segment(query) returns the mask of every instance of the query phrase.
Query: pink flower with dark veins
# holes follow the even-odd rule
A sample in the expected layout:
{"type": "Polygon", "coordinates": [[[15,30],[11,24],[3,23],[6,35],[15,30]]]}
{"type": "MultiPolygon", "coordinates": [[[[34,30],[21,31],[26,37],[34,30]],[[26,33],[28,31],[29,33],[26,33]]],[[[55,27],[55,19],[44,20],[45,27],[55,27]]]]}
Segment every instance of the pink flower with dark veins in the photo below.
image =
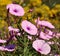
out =
{"type": "Polygon", "coordinates": [[[47,43],[43,40],[37,40],[33,41],[33,44],[32,45],[34,49],[42,54],[47,55],[49,52],[50,54],[51,49],[48,43],[47,43]]]}
{"type": "Polygon", "coordinates": [[[20,5],[16,4],[8,4],[6,8],[10,10],[9,11],[12,15],[19,16],[23,16],[25,12],[24,11],[24,10],[20,5]]]}
{"type": "Polygon", "coordinates": [[[35,25],[30,22],[26,20],[24,20],[23,22],[22,20],[21,26],[24,30],[25,31],[29,34],[34,35],[38,34],[37,33],[37,29],[35,25]]]}

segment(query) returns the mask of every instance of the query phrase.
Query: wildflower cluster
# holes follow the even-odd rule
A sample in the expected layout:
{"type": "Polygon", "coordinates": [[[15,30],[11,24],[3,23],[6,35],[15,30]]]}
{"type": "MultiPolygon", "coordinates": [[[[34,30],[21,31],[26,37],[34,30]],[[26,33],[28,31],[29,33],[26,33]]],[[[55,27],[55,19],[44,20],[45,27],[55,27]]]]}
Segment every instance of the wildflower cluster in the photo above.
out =
{"type": "MultiPolygon", "coordinates": [[[[26,53],[26,49],[27,51],[29,47],[30,48],[29,51],[37,52],[39,55],[45,55],[50,56],[51,54],[54,55],[52,54],[56,55],[54,54],[60,54],[59,48],[60,46],[59,42],[60,32],[56,30],[58,29],[55,28],[59,28],[59,26],[57,27],[50,22],[50,17],[51,19],[54,18],[55,20],[55,21],[52,22],[55,23],[56,19],[57,19],[57,15],[59,19],[59,17],[58,14],[57,14],[60,10],[59,11],[60,6],[58,5],[57,5],[52,9],[47,6],[48,5],[42,4],[42,1],[40,0],[36,1],[38,0],[30,0],[29,3],[30,4],[22,4],[23,3],[27,1],[23,1],[21,0],[21,3],[17,4],[19,3],[12,2],[14,3],[9,2],[11,3],[9,4],[5,7],[7,12],[5,16],[4,14],[4,18],[6,15],[6,19],[3,20],[4,23],[1,24],[5,24],[6,24],[5,26],[3,25],[2,28],[4,27],[3,32],[7,26],[7,30],[8,29],[5,33],[5,37],[7,38],[3,39],[3,38],[1,39],[0,37],[0,42],[2,45],[0,47],[0,51],[4,51],[13,52],[15,51],[16,54],[16,50],[18,53],[17,49],[19,48],[17,48],[18,46],[23,48],[20,48],[24,51],[21,53],[24,53],[20,56],[26,55],[24,56],[28,55],[27,53],[28,51],[26,53]],[[55,49],[56,50],[58,50],[54,53],[53,53],[55,49]],[[56,45],[56,48],[54,49],[55,46],[53,45],[56,45]],[[22,5],[18,5],[20,4],[21,4],[22,5]]],[[[29,56],[34,56],[34,54],[33,54],[29,56]]]]}
{"type": "MultiPolygon", "coordinates": [[[[45,55],[49,54],[51,51],[50,43],[51,45],[52,43],[53,42],[49,42],[49,40],[55,38],[60,37],[60,33],[59,33],[55,31],[54,32],[55,28],[50,22],[42,20],[41,21],[39,16],[35,21],[35,24],[32,23],[28,20],[24,20],[20,22],[20,26],[22,27],[18,28],[14,28],[14,27],[10,25],[10,22],[8,28],[10,37],[6,40],[0,40],[0,43],[6,43],[6,45],[4,46],[0,46],[0,50],[3,51],[14,51],[15,49],[15,45],[13,44],[9,44],[9,42],[13,39],[18,41],[17,38],[17,36],[20,36],[21,38],[25,36],[31,41],[32,41],[32,46],[30,47],[32,47],[38,52],[45,55]]],[[[18,16],[16,17],[23,16],[25,12],[24,11],[24,10],[20,5],[16,4],[8,4],[10,5],[6,5],[8,6],[6,7],[8,12],[6,13],[8,13],[7,15],[8,17],[7,18],[8,20],[10,15],[8,14],[11,14],[13,16],[18,16]]],[[[21,19],[20,18],[20,20],[21,20],[21,19]]],[[[16,23],[17,23],[17,22],[16,21],[16,23]]],[[[18,24],[17,25],[18,27],[18,24]]]]}

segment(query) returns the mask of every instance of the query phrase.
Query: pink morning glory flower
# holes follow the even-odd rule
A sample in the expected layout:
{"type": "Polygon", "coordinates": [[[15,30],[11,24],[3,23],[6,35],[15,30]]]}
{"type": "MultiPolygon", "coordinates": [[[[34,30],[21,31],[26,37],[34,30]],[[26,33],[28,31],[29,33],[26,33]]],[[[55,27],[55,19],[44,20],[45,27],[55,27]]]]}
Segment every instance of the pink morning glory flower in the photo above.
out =
{"type": "MultiPolygon", "coordinates": [[[[55,28],[50,22],[46,21],[42,20],[44,21],[40,21],[39,19],[38,24],[38,25],[42,25],[47,27],[50,28],[55,28]]],[[[34,21],[37,22],[37,20],[34,21]]]]}
{"type": "Polygon", "coordinates": [[[32,45],[34,49],[42,54],[47,55],[49,52],[50,54],[51,49],[48,43],[47,43],[43,40],[35,40],[32,45]]]}
{"type": "Polygon", "coordinates": [[[50,38],[54,38],[53,37],[41,31],[40,34],[40,38],[47,40],[52,39],[50,38]]]}
{"type": "Polygon", "coordinates": [[[6,8],[10,10],[9,11],[12,15],[19,16],[23,16],[24,14],[24,10],[20,5],[16,4],[8,4],[6,8]]]}
{"type": "Polygon", "coordinates": [[[35,25],[30,22],[26,20],[24,20],[23,22],[22,20],[21,26],[24,30],[25,31],[30,34],[32,35],[36,35],[37,33],[37,29],[35,25]]]}
{"type": "Polygon", "coordinates": [[[40,21],[39,24],[50,28],[55,28],[50,22],[46,21],[40,21]]]}

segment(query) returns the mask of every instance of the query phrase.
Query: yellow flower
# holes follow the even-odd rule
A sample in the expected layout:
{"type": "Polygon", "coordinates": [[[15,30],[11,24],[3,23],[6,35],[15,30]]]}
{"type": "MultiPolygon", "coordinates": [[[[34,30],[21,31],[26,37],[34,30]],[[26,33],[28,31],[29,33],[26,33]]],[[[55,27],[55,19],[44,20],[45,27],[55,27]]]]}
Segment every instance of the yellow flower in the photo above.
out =
{"type": "Polygon", "coordinates": [[[0,5],[6,5],[12,3],[12,1],[10,0],[0,0],[0,5]]]}
{"type": "Polygon", "coordinates": [[[60,4],[58,4],[51,10],[53,14],[57,14],[55,13],[60,12],[60,4]]]}
{"type": "Polygon", "coordinates": [[[52,17],[53,17],[53,14],[51,10],[49,12],[49,16],[52,17]]]}
{"type": "Polygon", "coordinates": [[[54,7],[59,8],[60,8],[60,4],[58,4],[54,7]]]}
{"type": "Polygon", "coordinates": [[[50,11],[54,14],[58,13],[57,12],[57,10],[53,9],[50,11]]]}
{"type": "Polygon", "coordinates": [[[41,7],[43,8],[41,9],[44,9],[48,11],[51,9],[46,5],[44,3],[41,7]]]}
{"type": "Polygon", "coordinates": [[[0,29],[4,28],[2,27],[7,27],[8,25],[7,24],[4,20],[0,20],[0,29]]]}
{"type": "Polygon", "coordinates": [[[38,6],[42,4],[42,1],[40,0],[30,0],[30,3],[34,6],[38,6]]]}
{"type": "Polygon", "coordinates": [[[29,7],[25,6],[27,7],[24,7],[25,12],[27,13],[29,11],[29,7]]]}

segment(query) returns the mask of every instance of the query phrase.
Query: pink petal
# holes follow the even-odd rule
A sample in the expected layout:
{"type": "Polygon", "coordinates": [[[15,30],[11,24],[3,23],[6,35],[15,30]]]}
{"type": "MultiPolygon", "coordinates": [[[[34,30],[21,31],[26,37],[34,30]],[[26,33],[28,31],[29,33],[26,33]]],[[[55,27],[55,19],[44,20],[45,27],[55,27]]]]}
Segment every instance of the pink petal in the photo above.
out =
{"type": "Polygon", "coordinates": [[[48,35],[52,35],[54,33],[50,30],[47,31],[49,31],[48,35]]]}
{"type": "Polygon", "coordinates": [[[44,43],[42,47],[41,46],[41,50],[40,53],[43,54],[48,55],[46,54],[50,53],[51,49],[49,45],[46,43],[44,43]]]}
{"type": "Polygon", "coordinates": [[[48,40],[52,38],[52,37],[47,34],[45,34],[45,33],[41,31],[40,34],[40,38],[48,40]]]}
{"type": "Polygon", "coordinates": [[[57,33],[57,36],[60,37],[60,33],[57,33]]]}
{"type": "Polygon", "coordinates": [[[39,47],[40,49],[43,44],[44,43],[46,42],[43,40],[35,40],[32,45],[33,49],[34,48],[37,52],[39,47]]]}
{"type": "Polygon", "coordinates": [[[34,49],[42,54],[48,55],[46,54],[50,53],[51,49],[48,43],[47,43],[43,40],[35,40],[32,45],[34,49]]]}
{"type": "Polygon", "coordinates": [[[16,49],[9,49],[5,48],[5,51],[7,51],[11,52],[15,50],[16,49]]]}
{"type": "Polygon", "coordinates": [[[14,35],[13,40],[17,40],[15,36],[14,35]]]}
{"type": "Polygon", "coordinates": [[[0,39],[0,43],[6,43],[6,40],[4,40],[0,39]]]}
{"type": "Polygon", "coordinates": [[[8,30],[11,31],[19,32],[19,29],[15,28],[14,29],[11,25],[10,27],[9,25],[8,30]]]}
{"type": "Polygon", "coordinates": [[[37,33],[37,29],[35,25],[30,22],[26,20],[25,20],[23,21],[22,21],[21,25],[24,30],[25,31],[30,34],[32,35],[36,35],[37,33]],[[30,29],[27,29],[28,28],[30,29]]]}
{"type": "Polygon", "coordinates": [[[55,44],[54,43],[53,41],[48,41],[50,42],[46,42],[51,45],[51,44],[55,44]]]}
{"type": "Polygon", "coordinates": [[[45,24],[42,24],[50,28],[55,28],[50,22],[46,21],[43,21],[41,22],[45,24]]]}
{"type": "Polygon", "coordinates": [[[17,16],[23,16],[25,12],[24,11],[24,10],[20,5],[16,4],[8,4],[6,8],[8,9],[9,7],[9,12],[14,15],[17,16]],[[17,10],[17,12],[14,12],[14,10],[17,10]]]}
{"type": "Polygon", "coordinates": [[[29,12],[32,12],[33,10],[34,9],[30,9],[29,12]]]}
{"type": "Polygon", "coordinates": [[[28,39],[32,40],[32,36],[29,36],[28,34],[28,39]]]}
{"type": "Polygon", "coordinates": [[[0,50],[3,51],[10,51],[11,52],[15,50],[16,49],[8,49],[3,47],[5,46],[0,46],[0,50]]]}
{"type": "Polygon", "coordinates": [[[6,9],[8,9],[12,6],[14,5],[12,4],[8,4],[6,7],[6,9]]]}
{"type": "Polygon", "coordinates": [[[55,28],[50,22],[46,21],[40,21],[39,20],[38,25],[42,25],[50,28],[55,28]]]}
{"type": "Polygon", "coordinates": [[[18,32],[19,32],[19,29],[15,28],[14,27],[13,31],[18,32]]]}
{"type": "Polygon", "coordinates": [[[0,46],[0,50],[3,51],[5,51],[5,48],[2,46],[0,46]]]}
{"type": "Polygon", "coordinates": [[[8,28],[9,31],[12,31],[13,29],[12,25],[11,27],[10,25],[8,28]]]}
{"type": "Polygon", "coordinates": [[[18,36],[22,35],[20,34],[22,33],[17,33],[18,36]]]}

